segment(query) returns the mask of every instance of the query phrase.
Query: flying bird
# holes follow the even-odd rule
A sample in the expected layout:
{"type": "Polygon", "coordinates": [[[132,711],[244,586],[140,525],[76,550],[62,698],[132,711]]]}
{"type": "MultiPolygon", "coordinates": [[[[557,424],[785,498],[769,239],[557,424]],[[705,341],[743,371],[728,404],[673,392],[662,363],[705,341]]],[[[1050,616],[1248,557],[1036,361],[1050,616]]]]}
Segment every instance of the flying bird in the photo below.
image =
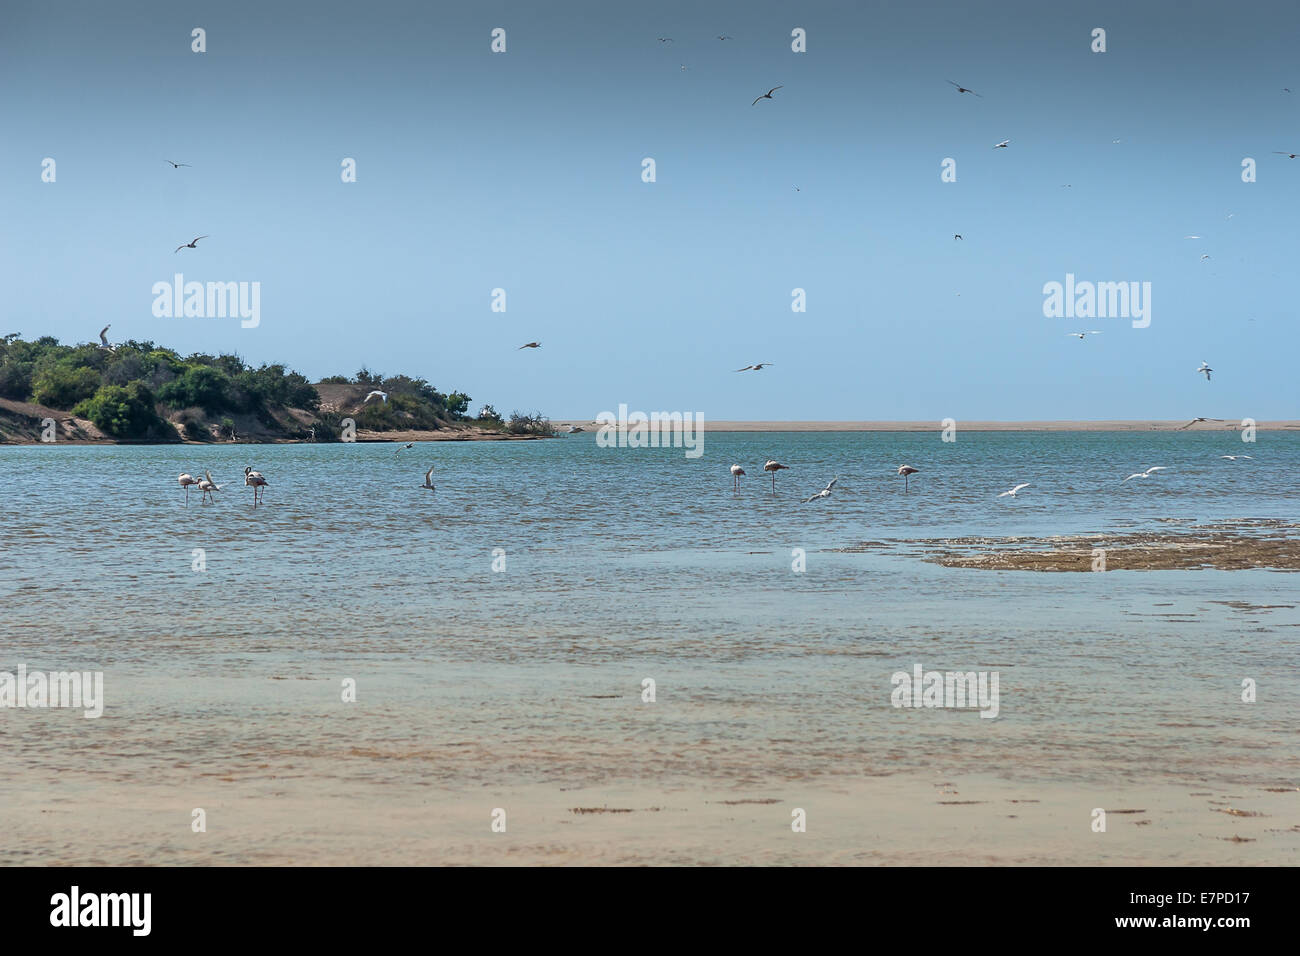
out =
{"type": "Polygon", "coordinates": [[[809,503],[814,500],[828,498],[833,488],[838,481],[839,476],[837,475],[830,481],[824,489],[804,500],[803,503],[809,503]]]}
{"type": "Polygon", "coordinates": [[[436,490],[435,487],[431,481],[431,476],[434,466],[431,466],[425,474],[424,484],[420,487],[430,490],[436,490]]]}
{"type": "Polygon", "coordinates": [[[953,81],[945,81],[947,82],[955,87],[959,93],[971,93],[971,94],[982,98],[981,94],[979,94],[972,90],[961,86],[953,81]]]}
{"type": "Polygon", "coordinates": [[[955,241],[958,240],[963,240],[963,236],[960,234],[954,234],[953,238],[955,241]]]}
{"type": "Polygon", "coordinates": [[[734,463],[730,468],[730,472],[733,477],[733,492],[738,490],[740,477],[746,476],[746,473],[742,467],[734,463]]]}
{"type": "Polygon", "coordinates": [[[1299,154],[1295,153],[1280,151],[1274,151],[1275,154],[1284,155],[1291,159],[1296,159],[1299,154]]]}
{"type": "Polygon", "coordinates": [[[1204,261],[1213,258],[1208,254],[1204,254],[1200,257],[1200,261],[1204,261]]]}
{"type": "Polygon", "coordinates": [[[1010,141],[1009,139],[1000,142],[993,147],[993,149],[1002,148],[1008,148],[1010,141]]]}
{"type": "Polygon", "coordinates": [[[673,42],[673,38],[667,37],[657,37],[658,42],[663,43],[673,42]]]}
{"type": "Polygon", "coordinates": [[[773,460],[767,460],[764,466],[764,471],[771,472],[772,482],[772,493],[775,494],[775,476],[777,471],[782,470],[788,470],[790,467],[773,460]]]}
{"type": "Polygon", "coordinates": [[[773,88],[772,88],[766,93],[761,96],[756,98],[751,105],[756,105],[761,99],[773,99],[772,94],[777,90],[783,88],[783,86],[778,86],[773,88]]]}
{"type": "Polygon", "coordinates": [[[718,40],[723,41],[733,39],[733,37],[726,35],[719,35],[717,38],[718,40]]]}
{"type": "Polygon", "coordinates": [[[363,401],[363,405],[376,396],[380,397],[382,401],[386,403],[388,397],[388,393],[378,390],[372,390],[363,401]]]}
{"type": "Polygon", "coordinates": [[[1197,423],[1210,421],[1221,422],[1227,421],[1220,419],[1208,419],[1203,417],[1199,417],[1179,427],[1179,430],[1185,429],[1197,423]]]}
{"type": "Polygon", "coordinates": [[[99,332],[100,343],[101,343],[100,347],[111,351],[112,347],[107,338],[106,334],[111,326],[111,324],[106,326],[99,332]]]}
{"type": "Polygon", "coordinates": [[[1024,488],[1029,486],[1029,483],[1023,483],[1017,485],[1010,490],[1000,493],[997,497],[1009,496],[1013,497],[1017,497],[1017,493],[1024,488]]]}
{"type": "Polygon", "coordinates": [[[175,252],[179,252],[182,248],[190,248],[197,249],[196,243],[201,239],[209,237],[205,235],[197,237],[189,243],[183,244],[176,248],[175,252]]]}
{"type": "Polygon", "coordinates": [[[1185,241],[1186,240],[1196,240],[1204,238],[1199,235],[1188,235],[1183,237],[1185,241]]]}
{"type": "Polygon", "coordinates": [[[531,342],[521,346],[516,350],[520,350],[530,348],[540,348],[541,346],[539,342],[531,342]]]}
{"type": "Polygon", "coordinates": [[[187,473],[182,473],[178,478],[178,482],[185,491],[186,495],[186,506],[188,503],[189,486],[201,484],[200,480],[187,473]]]}
{"type": "Polygon", "coordinates": [[[1134,478],[1140,478],[1149,477],[1161,470],[1167,470],[1167,466],[1153,466],[1144,472],[1131,474],[1120,482],[1123,483],[1134,478]]]}
{"type": "Polygon", "coordinates": [[[757,363],[759,364],[750,365],[738,370],[733,370],[736,372],[741,372],[751,370],[760,370],[774,363],[757,363]]]}
{"type": "Polygon", "coordinates": [[[191,164],[177,163],[170,160],[165,160],[175,168],[185,167],[189,167],[191,164]]]}
{"type": "Polygon", "coordinates": [[[1205,375],[1207,381],[1211,381],[1211,374],[1213,370],[1208,364],[1203,361],[1200,366],[1196,371],[1205,375]]]}
{"type": "Polygon", "coordinates": [[[256,508],[259,501],[259,492],[264,496],[264,489],[269,486],[267,481],[261,473],[253,470],[250,466],[246,466],[244,470],[245,476],[245,485],[254,487],[254,504],[256,508]]]}
{"type": "Polygon", "coordinates": [[[395,450],[395,456],[401,452],[399,451],[406,449],[410,449],[414,447],[415,442],[409,442],[402,445],[395,450]]]}
{"type": "Polygon", "coordinates": [[[905,478],[905,493],[908,488],[908,479],[911,474],[917,473],[919,469],[906,465],[900,465],[898,469],[897,473],[905,478]]]}
{"type": "Polygon", "coordinates": [[[1253,457],[1248,455],[1222,455],[1221,458],[1235,461],[1239,459],[1253,460],[1253,457]]]}
{"type": "Polygon", "coordinates": [[[1066,333],[1066,334],[1077,338],[1081,340],[1084,339],[1087,334],[1102,334],[1102,332],[1098,330],[1088,330],[1086,331],[1082,331],[1066,333]]]}

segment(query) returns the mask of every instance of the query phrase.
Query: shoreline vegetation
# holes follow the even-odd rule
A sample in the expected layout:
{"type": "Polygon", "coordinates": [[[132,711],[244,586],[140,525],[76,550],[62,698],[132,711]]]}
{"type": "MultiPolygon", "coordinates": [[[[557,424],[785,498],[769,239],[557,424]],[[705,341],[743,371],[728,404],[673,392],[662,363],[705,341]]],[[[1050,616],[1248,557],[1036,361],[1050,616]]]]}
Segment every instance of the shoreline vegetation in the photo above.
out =
{"type": "Polygon", "coordinates": [[[47,420],[54,422],[54,439],[63,444],[176,443],[329,443],[341,441],[350,420],[355,441],[525,440],[552,437],[555,427],[541,413],[514,412],[504,417],[489,404],[470,415],[471,396],[457,391],[444,393],[422,378],[382,375],[363,368],[353,376],[333,375],[316,383],[278,363],[253,367],[234,354],[182,356],[151,341],[129,341],[114,345],[63,345],[49,335],[27,342],[16,333],[0,336],[0,444],[47,444],[47,420]]]}

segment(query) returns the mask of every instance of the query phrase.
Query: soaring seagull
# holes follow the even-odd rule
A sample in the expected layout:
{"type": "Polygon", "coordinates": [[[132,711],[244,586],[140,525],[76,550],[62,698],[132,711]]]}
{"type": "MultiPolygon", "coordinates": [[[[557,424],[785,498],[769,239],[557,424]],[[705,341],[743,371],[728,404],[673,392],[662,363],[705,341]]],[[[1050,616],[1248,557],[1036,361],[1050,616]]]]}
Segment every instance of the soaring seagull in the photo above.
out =
{"type": "Polygon", "coordinates": [[[524,345],[520,346],[518,350],[529,348],[540,348],[541,344],[538,342],[531,342],[524,345]]]}
{"type": "Polygon", "coordinates": [[[756,363],[758,364],[749,365],[741,369],[733,370],[736,372],[742,372],[752,370],[758,371],[774,363],[756,363]]]}
{"type": "Polygon", "coordinates": [[[1211,381],[1211,372],[1214,370],[1203,361],[1200,366],[1196,371],[1205,375],[1207,381],[1211,381]]]}
{"type": "Polygon", "coordinates": [[[106,334],[111,326],[111,324],[104,327],[99,334],[101,344],[100,348],[111,349],[112,348],[107,339],[106,334]]]}
{"type": "Polygon", "coordinates": [[[1000,493],[997,497],[1009,496],[1013,497],[1017,497],[1017,493],[1024,488],[1029,486],[1029,483],[1021,483],[1007,491],[1000,493]]]}
{"type": "Polygon", "coordinates": [[[388,393],[378,390],[372,390],[363,401],[363,405],[368,402],[373,398],[377,396],[381,398],[382,401],[386,403],[388,397],[388,393]]]}
{"type": "Polygon", "coordinates": [[[1087,334],[1102,334],[1102,332],[1098,330],[1088,330],[1084,331],[1072,332],[1066,334],[1077,338],[1081,340],[1084,339],[1087,334]]]}
{"type": "Polygon", "coordinates": [[[1295,153],[1280,151],[1274,151],[1275,154],[1284,155],[1291,159],[1296,159],[1299,154],[1295,153]]]}
{"type": "Polygon", "coordinates": [[[183,244],[176,248],[175,252],[179,252],[182,248],[190,248],[195,249],[197,248],[196,243],[203,238],[209,238],[205,235],[197,237],[189,243],[183,244]]]}
{"type": "Polygon", "coordinates": [[[1123,483],[1134,478],[1139,478],[1150,477],[1156,472],[1162,470],[1167,470],[1167,466],[1153,466],[1144,472],[1131,474],[1120,482],[1123,483]]]}
{"type": "Polygon", "coordinates": [[[772,88],[766,93],[761,96],[756,98],[751,105],[756,105],[761,99],[773,99],[772,94],[777,90],[783,88],[783,86],[778,86],[773,88],[772,88]]]}
{"type": "Polygon", "coordinates": [[[425,474],[425,479],[424,484],[420,487],[430,490],[436,490],[434,485],[431,481],[431,476],[434,466],[431,466],[425,474]]]}
{"type": "Polygon", "coordinates": [[[839,476],[835,476],[827,485],[824,489],[804,500],[803,503],[809,503],[815,500],[829,497],[833,488],[838,481],[839,476]]]}
{"type": "Polygon", "coordinates": [[[1197,423],[1213,421],[1216,422],[1223,422],[1227,420],[1219,419],[1211,419],[1203,417],[1198,417],[1179,427],[1179,430],[1185,429],[1197,423]]]}
{"type": "Polygon", "coordinates": [[[971,93],[971,94],[982,98],[981,94],[979,94],[972,90],[964,87],[952,81],[947,81],[956,88],[959,93],[971,93]]]}
{"type": "Polygon", "coordinates": [[[175,168],[185,167],[189,167],[191,164],[176,163],[170,160],[165,160],[175,168]]]}
{"type": "Polygon", "coordinates": [[[1008,148],[1010,141],[1009,139],[1000,142],[993,147],[993,149],[1002,148],[1008,148]]]}

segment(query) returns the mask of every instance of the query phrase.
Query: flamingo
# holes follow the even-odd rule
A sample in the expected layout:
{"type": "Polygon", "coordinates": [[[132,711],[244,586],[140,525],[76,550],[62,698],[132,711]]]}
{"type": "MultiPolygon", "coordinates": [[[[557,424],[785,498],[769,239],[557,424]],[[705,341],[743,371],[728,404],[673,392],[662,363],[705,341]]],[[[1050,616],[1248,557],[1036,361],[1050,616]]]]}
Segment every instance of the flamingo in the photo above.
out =
{"type": "Polygon", "coordinates": [[[906,465],[899,465],[897,473],[905,478],[905,494],[908,489],[908,477],[912,474],[917,473],[919,469],[906,465]]]}
{"type": "Polygon", "coordinates": [[[746,473],[743,468],[737,464],[733,464],[729,470],[733,477],[733,492],[739,490],[739,478],[746,475],[746,473]]]}
{"type": "Polygon", "coordinates": [[[245,476],[245,486],[254,486],[254,503],[256,508],[259,498],[259,491],[263,496],[265,492],[260,490],[270,486],[261,473],[253,470],[250,466],[246,466],[244,470],[245,476]]]}
{"type": "Polygon", "coordinates": [[[206,500],[209,495],[213,495],[215,501],[214,492],[222,490],[222,486],[215,483],[212,478],[209,471],[205,470],[204,474],[205,478],[199,481],[198,485],[203,493],[203,500],[206,500]]]}
{"type": "Polygon", "coordinates": [[[775,475],[778,470],[788,470],[789,466],[781,464],[774,460],[767,460],[764,466],[764,471],[770,472],[772,477],[772,493],[775,494],[775,475]]]}
{"type": "Polygon", "coordinates": [[[188,473],[182,473],[178,478],[179,485],[185,490],[186,496],[186,506],[188,502],[189,486],[196,485],[200,484],[200,480],[195,478],[188,473]]]}

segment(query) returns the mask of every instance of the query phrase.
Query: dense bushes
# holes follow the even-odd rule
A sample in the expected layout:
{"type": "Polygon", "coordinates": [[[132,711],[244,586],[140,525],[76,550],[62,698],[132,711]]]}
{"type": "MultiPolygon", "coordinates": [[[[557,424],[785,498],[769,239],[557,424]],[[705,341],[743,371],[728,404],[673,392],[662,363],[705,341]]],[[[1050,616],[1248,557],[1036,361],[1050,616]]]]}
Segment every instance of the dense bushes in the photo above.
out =
{"type": "Polygon", "coordinates": [[[78,404],[73,410],[74,414],[89,419],[104,433],[119,439],[144,440],[176,440],[176,434],[173,425],[158,416],[155,410],[155,395],[141,382],[133,382],[127,386],[110,385],[101,387],[94,396],[78,404]]]}

